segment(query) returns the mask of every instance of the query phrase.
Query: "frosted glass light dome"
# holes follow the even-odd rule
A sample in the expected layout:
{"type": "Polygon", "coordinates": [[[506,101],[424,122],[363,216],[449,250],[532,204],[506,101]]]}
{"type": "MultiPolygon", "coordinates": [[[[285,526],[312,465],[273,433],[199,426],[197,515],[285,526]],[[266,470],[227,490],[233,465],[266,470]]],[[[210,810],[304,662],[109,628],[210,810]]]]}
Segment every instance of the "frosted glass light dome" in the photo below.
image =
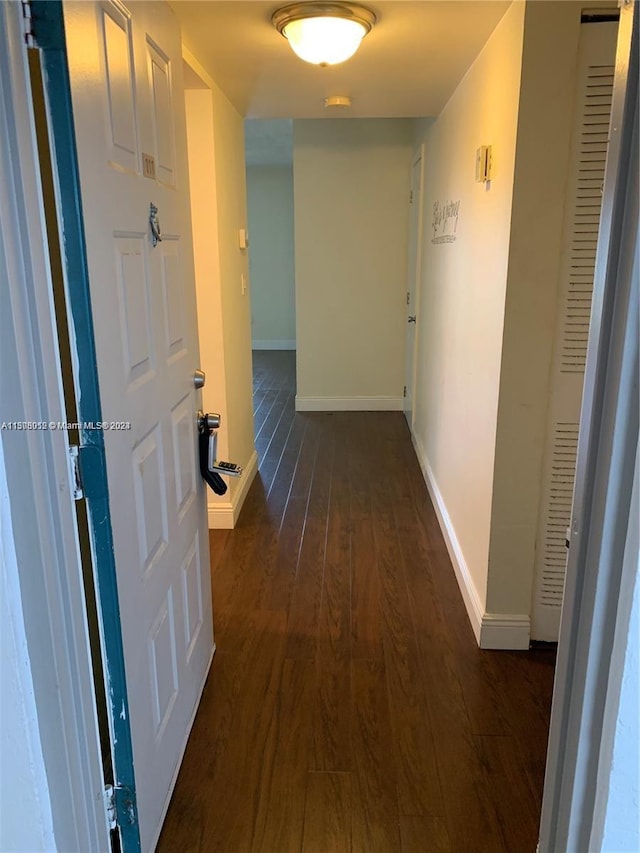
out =
{"type": "Polygon", "coordinates": [[[295,53],[303,60],[313,64],[332,65],[345,61],[355,54],[366,31],[362,25],[354,21],[329,17],[315,17],[293,21],[285,26],[283,31],[295,53]]]}
{"type": "Polygon", "coordinates": [[[327,3],[298,3],[280,9],[273,14],[272,21],[279,31],[287,38],[292,49],[303,60],[313,64],[323,65],[333,65],[343,62],[353,56],[365,35],[369,32],[375,21],[375,16],[369,9],[351,4],[327,3]]]}

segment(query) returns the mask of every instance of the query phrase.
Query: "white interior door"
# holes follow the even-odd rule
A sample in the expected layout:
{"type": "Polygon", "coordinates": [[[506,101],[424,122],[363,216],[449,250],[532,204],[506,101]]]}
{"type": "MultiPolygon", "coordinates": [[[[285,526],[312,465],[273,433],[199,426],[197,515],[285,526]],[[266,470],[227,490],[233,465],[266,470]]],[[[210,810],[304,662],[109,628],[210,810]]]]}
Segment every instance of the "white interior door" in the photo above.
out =
{"type": "Polygon", "coordinates": [[[103,421],[130,424],[130,428],[105,430],[107,477],[113,534],[142,850],[155,846],[213,651],[213,640],[206,514],[203,485],[197,471],[196,413],[201,399],[193,384],[193,372],[199,365],[189,206],[180,33],[173,14],[166,3],[145,2],[128,4],[106,1],[65,3],[65,16],[103,421]],[[150,204],[156,205],[163,239],[153,246],[149,223],[150,204]]]}
{"type": "Polygon", "coordinates": [[[533,640],[558,641],[567,560],[566,535],[571,517],[580,416],[586,357],[605,164],[608,145],[617,31],[617,23],[604,22],[582,24],[578,60],[578,77],[563,234],[563,254],[556,320],[556,331],[551,378],[549,413],[545,453],[543,489],[537,542],[531,636],[533,640]]]}
{"type": "Polygon", "coordinates": [[[422,202],[423,157],[421,148],[413,159],[411,179],[408,260],[408,272],[406,302],[407,321],[405,347],[405,382],[403,408],[410,430],[413,426],[416,338],[419,277],[420,278],[422,202]]]}

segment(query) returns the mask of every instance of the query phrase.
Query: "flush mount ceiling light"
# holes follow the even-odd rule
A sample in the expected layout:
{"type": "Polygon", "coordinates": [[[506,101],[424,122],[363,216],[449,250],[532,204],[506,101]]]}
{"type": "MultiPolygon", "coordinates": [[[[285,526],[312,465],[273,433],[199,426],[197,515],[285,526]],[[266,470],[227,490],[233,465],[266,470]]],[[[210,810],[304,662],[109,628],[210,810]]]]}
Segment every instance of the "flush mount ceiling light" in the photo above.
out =
{"type": "Polygon", "coordinates": [[[272,17],[272,22],[281,34],[287,38],[294,52],[302,59],[310,63],[324,66],[338,64],[353,56],[363,38],[372,28],[376,20],[375,14],[365,7],[350,3],[311,2],[290,4],[277,10],[272,17]]]}

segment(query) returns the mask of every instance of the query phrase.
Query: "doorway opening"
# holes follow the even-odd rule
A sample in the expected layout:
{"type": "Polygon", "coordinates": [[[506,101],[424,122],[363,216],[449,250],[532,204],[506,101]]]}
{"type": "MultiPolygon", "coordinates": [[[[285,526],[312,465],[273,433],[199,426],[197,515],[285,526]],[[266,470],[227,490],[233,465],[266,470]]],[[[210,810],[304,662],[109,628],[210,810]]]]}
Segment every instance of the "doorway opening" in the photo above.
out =
{"type": "Polygon", "coordinates": [[[249,242],[249,268],[251,295],[252,351],[295,351],[296,347],[293,152],[293,122],[289,119],[264,120],[248,119],[244,123],[248,222],[249,242]]]}

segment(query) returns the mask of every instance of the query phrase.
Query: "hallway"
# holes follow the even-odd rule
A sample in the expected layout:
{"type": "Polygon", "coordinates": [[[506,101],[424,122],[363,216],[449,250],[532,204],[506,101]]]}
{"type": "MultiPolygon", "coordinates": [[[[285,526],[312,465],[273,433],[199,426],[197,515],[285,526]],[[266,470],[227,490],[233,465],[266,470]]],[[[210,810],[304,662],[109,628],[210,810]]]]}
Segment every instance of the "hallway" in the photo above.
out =
{"type": "Polygon", "coordinates": [[[217,649],[158,846],[162,852],[285,853],[439,853],[467,851],[533,853],[537,840],[555,652],[546,648],[525,652],[478,651],[402,413],[295,413],[295,352],[254,352],[254,413],[260,466],[235,531],[211,531],[215,638],[217,649]]]}

